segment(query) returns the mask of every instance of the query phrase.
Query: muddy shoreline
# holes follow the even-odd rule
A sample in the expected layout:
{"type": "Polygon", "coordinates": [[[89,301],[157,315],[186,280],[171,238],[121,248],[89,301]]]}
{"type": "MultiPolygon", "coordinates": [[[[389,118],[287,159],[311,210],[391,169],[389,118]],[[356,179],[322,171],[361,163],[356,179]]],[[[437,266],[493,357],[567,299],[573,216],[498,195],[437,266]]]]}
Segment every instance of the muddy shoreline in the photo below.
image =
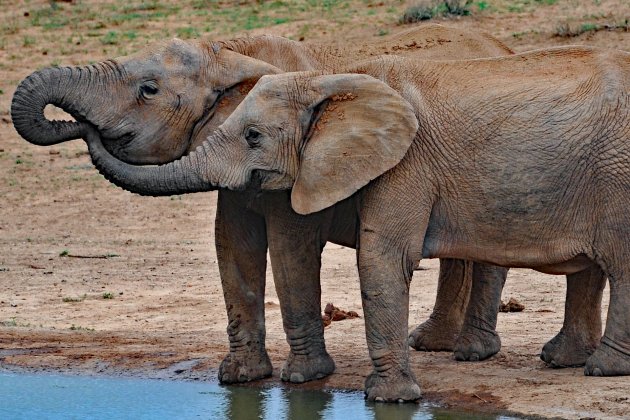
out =
{"type": "MultiPolygon", "coordinates": [[[[80,364],[52,367],[44,365],[30,364],[41,355],[58,352],[53,346],[46,348],[39,348],[0,350],[0,373],[57,375],[105,378],[146,379],[168,381],[185,381],[217,383],[218,369],[209,366],[209,358],[200,358],[180,361],[157,368],[142,367],[116,366],[112,361],[100,360],[92,360],[80,364]],[[5,362],[8,356],[31,359],[26,365],[22,365],[20,360],[15,364],[9,364],[5,362]]],[[[469,413],[516,417],[523,418],[522,414],[506,410],[505,405],[497,401],[491,394],[485,393],[463,394],[457,391],[449,392],[424,392],[421,400],[416,403],[448,409],[460,414],[469,413]]],[[[362,392],[361,388],[336,384],[329,385],[327,380],[314,381],[301,384],[293,384],[280,381],[279,374],[276,368],[272,377],[257,381],[232,386],[258,388],[280,387],[284,389],[318,390],[362,392]]],[[[526,416],[530,418],[545,418],[537,416],[526,416]]]]}

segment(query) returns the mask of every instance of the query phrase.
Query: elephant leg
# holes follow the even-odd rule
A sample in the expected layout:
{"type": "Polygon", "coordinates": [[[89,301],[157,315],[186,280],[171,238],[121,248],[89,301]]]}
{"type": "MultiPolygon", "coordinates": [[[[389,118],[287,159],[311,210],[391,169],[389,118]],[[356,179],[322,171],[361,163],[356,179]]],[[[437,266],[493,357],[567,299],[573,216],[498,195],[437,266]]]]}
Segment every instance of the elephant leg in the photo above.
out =
{"type": "Polygon", "coordinates": [[[288,193],[284,192],[265,193],[265,200],[269,202],[265,208],[270,256],[276,289],[280,302],[283,324],[290,350],[290,354],[281,371],[281,380],[297,383],[323,378],[334,372],[335,364],[326,350],[324,339],[324,327],[321,315],[321,290],[320,283],[321,253],[325,244],[330,220],[332,212],[326,211],[306,216],[299,215],[291,209],[288,193]]]}
{"type": "MultiPolygon", "coordinates": [[[[630,251],[625,243],[617,244],[619,249],[610,249],[611,261],[604,265],[610,286],[610,301],[605,330],[599,346],[587,360],[585,365],[584,372],[586,376],[607,376],[630,375],[630,251]],[[613,254],[616,250],[617,254],[613,254]]],[[[604,252],[599,255],[606,255],[604,252]]]]}
{"type": "Polygon", "coordinates": [[[567,276],[567,291],[565,304],[564,325],[558,334],[544,345],[540,356],[543,361],[553,367],[568,367],[583,366],[588,358],[595,350],[599,344],[602,334],[601,303],[603,291],[606,284],[606,277],[603,272],[598,266],[594,265],[590,268],[567,276]]]}
{"type": "Polygon", "coordinates": [[[474,361],[483,360],[495,354],[500,350],[501,344],[500,339],[496,331],[497,317],[499,311],[501,294],[509,269],[480,263],[473,263],[473,283],[469,302],[461,332],[456,341],[454,349],[454,356],[457,361],[474,361]]]}
{"type": "Polygon", "coordinates": [[[407,333],[409,307],[409,287],[414,265],[411,259],[401,250],[387,249],[377,233],[362,224],[360,242],[357,253],[368,350],[373,364],[373,371],[365,381],[365,397],[370,401],[414,401],[421,397],[421,392],[415,376],[410,368],[409,361],[407,333]]]}
{"type": "Polygon", "coordinates": [[[469,301],[472,282],[472,263],[467,261],[455,259],[440,259],[440,269],[436,299],[433,311],[428,319],[413,330],[409,336],[409,345],[418,351],[453,351],[456,340],[462,328],[465,311],[469,301]]]}
{"type": "Polygon", "coordinates": [[[234,383],[250,381],[271,376],[272,368],[265,346],[264,297],[266,266],[266,235],[264,219],[246,208],[247,201],[242,193],[227,191],[219,191],[215,231],[215,238],[218,263],[228,318],[227,330],[230,348],[229,353],[221,363],[218,376],[221,383],[234,383]]]}

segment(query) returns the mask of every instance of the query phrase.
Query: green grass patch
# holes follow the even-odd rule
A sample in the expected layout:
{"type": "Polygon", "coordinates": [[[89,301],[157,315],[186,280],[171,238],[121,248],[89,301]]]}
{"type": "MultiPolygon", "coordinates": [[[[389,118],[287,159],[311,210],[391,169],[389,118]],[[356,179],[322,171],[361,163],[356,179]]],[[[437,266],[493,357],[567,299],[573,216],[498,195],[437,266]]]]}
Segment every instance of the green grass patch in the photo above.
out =
{"type": "Polygon", "coordinates": [[[25,47],[29,47],[35,44],[36,40],[35,38],[28,36],[24,36],[23,39],[22,46],[25,47]]]}
{"type": "Polygon", "coordinates": [[[42,27],[45,30],[51,30],[64,27],[70,23],[70,18],[64,14],[64,9],[55,2],[51,2],[49,7],[46,7],[34,10],[31,14],[31,18],[30,22],[32,26],[42,27]]]}
{"type": "Polygon", "coordinates": [[[103,36],[100,40],[102,44],[107,45],[117,45],[119,42],[119,34],[115,31],[109,31],[108,33],[103,36]]]}
{"type": "Polygon", "coordinates": [[[69,328],[69,330],[76,331],[83,331],[94,332],[95,330],[94,328],[79,326],[74,325],[76,324],[72,324],[69,328]]]}
{"type": "Polygon", "coordinates": [[[404,24],[409,24],[431,19],[440,16],[466,16],[471,14],[470,7],[472,3],[472,0],[423,0],[415,5],[408,7],[398,21],[404,24]]]}
{"type": "Polygon", "coordinates": [[[625,20],[616,24],[598,24],[590,22],[586,22],[573,24],[566,22],[557,25],[553,34],[558,37],[576,37],[589,32],[594,32],[606,30],[609,31],[622,31],[626,32],[630,30],[630,19],[625,19],[625,20]]]}
{"type": "Polygon", "coordinates": [[[200,36],[200,33],[196,28],[192,27],[184,27],[182,28],[178,28],[176,31],[177,37],[182,39],[186,39],[197,38],[200,36]]]}
{"type": "Polygon", "coordinates": [[[85,293],[84,295],[80,296],[70,297],[72,296],[67,296],[62,298],[62,301],[65,303],[76,303],[81,302],[85,300],[87,296],[85,293]]]}
{"type": "Polygon", "coordinates": [[[13,317],[8,320],[2,321],[1,325],[5,327],[17,327],[18,325],[17,321],[15,317],[13,317]]]}
{"type": "Polygon", "coordinates": [[[477,10],[481,12],[490,8],[490,6],[488,2],[484,0],[483,0],[475,2],[475,6],[477,7],[477,10]]]}

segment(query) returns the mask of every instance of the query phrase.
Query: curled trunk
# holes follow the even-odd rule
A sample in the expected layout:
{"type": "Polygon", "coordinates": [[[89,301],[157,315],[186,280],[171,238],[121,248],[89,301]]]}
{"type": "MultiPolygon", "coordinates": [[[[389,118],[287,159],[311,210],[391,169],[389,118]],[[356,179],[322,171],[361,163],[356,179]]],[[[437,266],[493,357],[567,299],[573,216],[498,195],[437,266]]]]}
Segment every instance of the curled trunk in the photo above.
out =
{"type": "Polygon", "coordinates": [[[98,84],[94,82],[99,77],[103,78],[103,73],[121,73],[114,62],[104,62],[95,65],[83,67],[58,67],[48,68],[34,72],[22,81],[17,88],[12,100],[11,109],[12,120],[17,132],[26,140],[37,145],[51,145],[74,139],[80,138],[84,128],[80,122],[66,121],[52,121],[47,119],[44,114],[45,107],[49,104],[56,105],[80,120],[90,120],[88,114],[90,98],[98,96],[98,84]]]}
{"type": "Polygon", "coordinates": [[[83,136],[87,141],[90,154],[94,165],[105,178],[120,187],[134,193],[147,196],[162,196],[216,190],[216,182],[206,176],[205,170],[207,166],[207,157],[202,147],[176,161],[157,166],[139,166],[128,164],[113,157],[104,147],[98,134],[95,129],[89,127],[83,136]]]}

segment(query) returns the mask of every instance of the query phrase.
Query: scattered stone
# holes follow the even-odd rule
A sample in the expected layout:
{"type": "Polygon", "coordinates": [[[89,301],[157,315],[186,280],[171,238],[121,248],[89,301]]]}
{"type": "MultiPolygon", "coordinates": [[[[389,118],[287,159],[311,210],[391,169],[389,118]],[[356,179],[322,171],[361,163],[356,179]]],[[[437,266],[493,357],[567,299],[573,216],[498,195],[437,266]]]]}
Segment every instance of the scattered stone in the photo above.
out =
{"type": "Polygon", "coordinates": [[[510,298],[508,302],[506,303],[505,304],[502,300],[501,302],[500,307],[500,312],[520,312],[524,310],[525,306],[513,298],[510,298]]]}

